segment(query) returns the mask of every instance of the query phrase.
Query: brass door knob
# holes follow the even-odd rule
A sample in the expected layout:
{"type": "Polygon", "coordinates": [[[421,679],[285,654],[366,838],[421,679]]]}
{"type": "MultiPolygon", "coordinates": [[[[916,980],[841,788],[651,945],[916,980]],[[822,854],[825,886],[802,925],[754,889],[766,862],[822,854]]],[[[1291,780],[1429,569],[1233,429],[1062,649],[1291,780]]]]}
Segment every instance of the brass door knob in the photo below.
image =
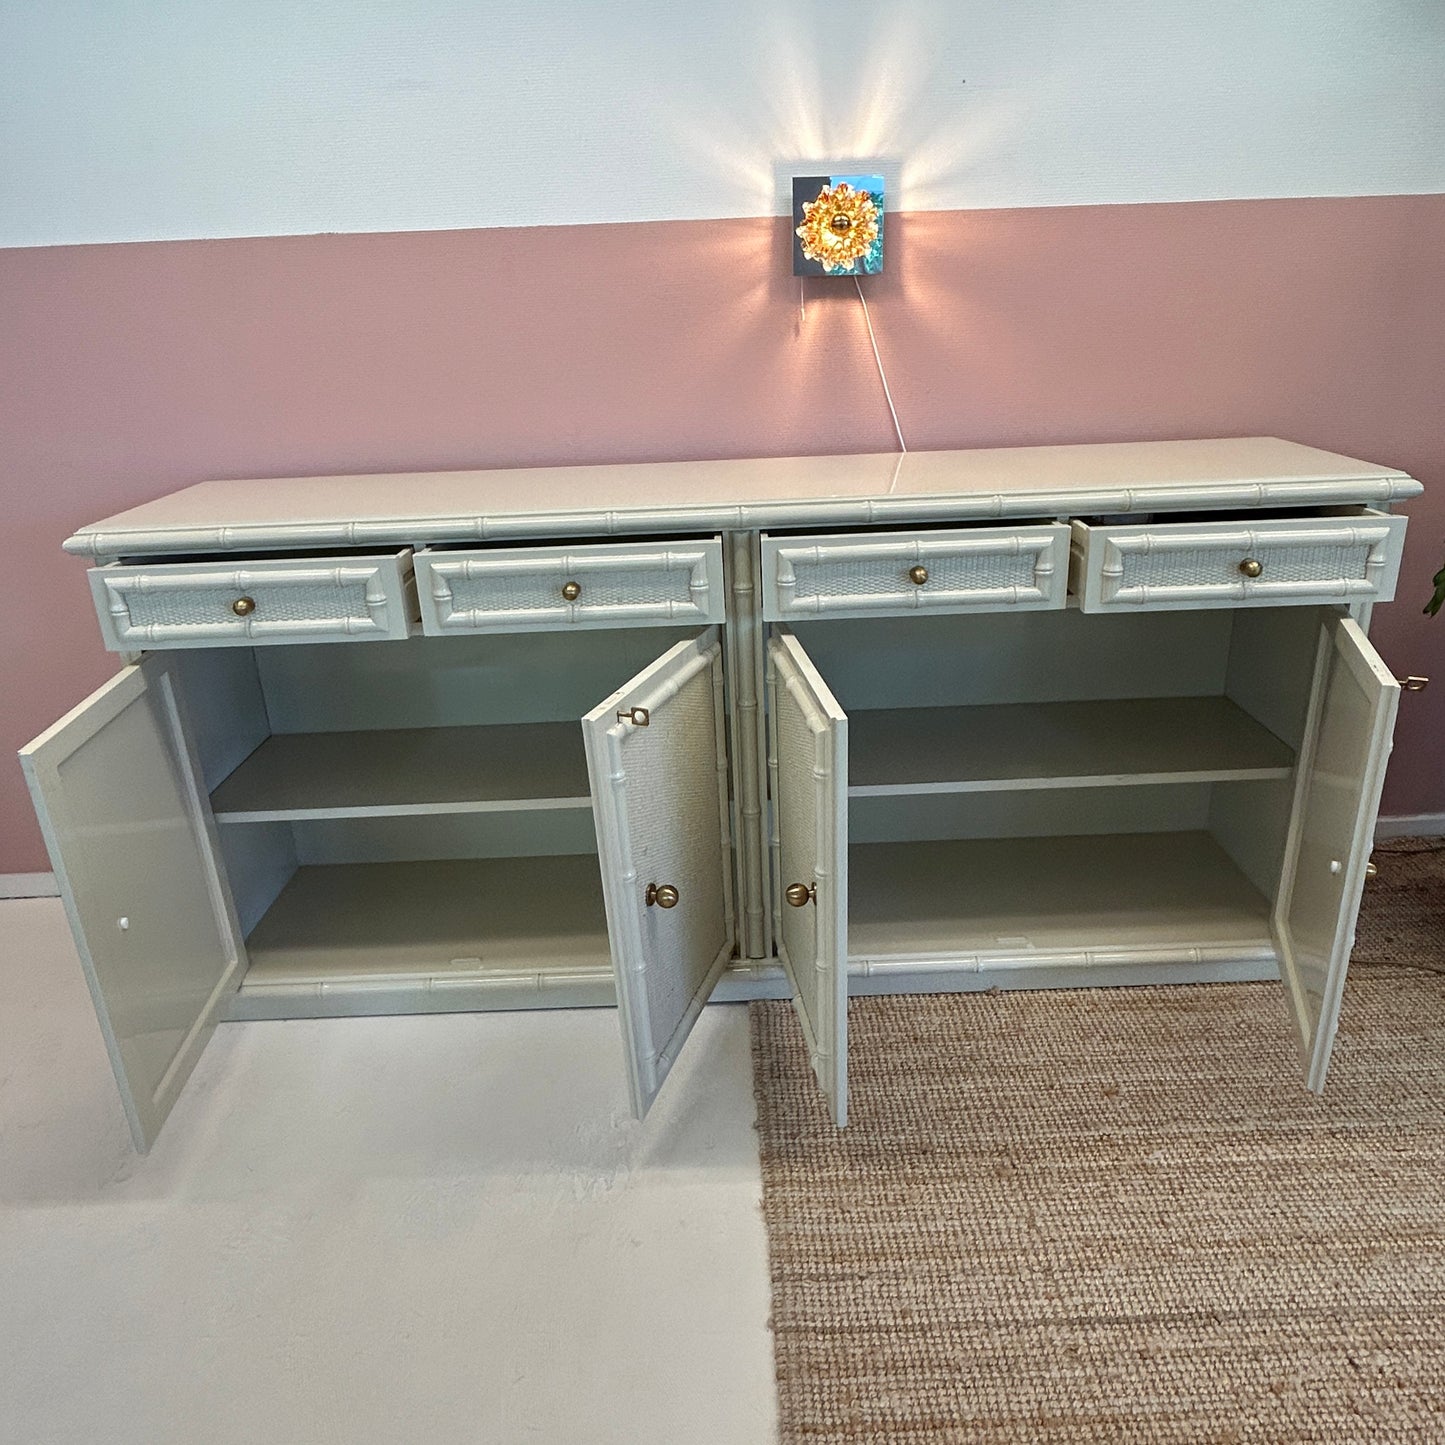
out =
{"type": "Polygon", "coordinates": [[[1246,558],[1239,563],[1238,571],[1246,577],[1255,579],[1261,575],[1264,566],[1259,560],[1252,558],[1246,558]]]}
{"type": "Polygon", "coordinates": [[[575,581],[568,581],[561,587],[561,593],[564,599],[570,602],[576,600],[580,596],[581,590],[580,584],[575,581]]]}
{"type": "Polygon", "coordinates": [[[926,584],[929,579],[928,569],[922,565],[916,565],[909,570],[908,577],[913,584],[919,586],[926,584]]]}
{"type": "Polygon", "coordinates": [[[787,886],[785,890],[785,897],[788,904],[796,908],[802,908],[810,902],[816,903],[816,883],[809,885],[795,883],[787,886]]]}
{"type": "Polygon", "coordinates": [[[678,905],[680,896],[676,887],[667,884],[659,885],[651,883],[646,887],[645,902],[648,907],[657,906],[666,909],[670,909],[678,905]]]}
{"type": "Polygon", "coordinates": [[[243,596],[236,599],[232,604],[232,611],[238,616],[244,617],[253,613],[257,607],[253,598],[249,596],[243,596]]]}

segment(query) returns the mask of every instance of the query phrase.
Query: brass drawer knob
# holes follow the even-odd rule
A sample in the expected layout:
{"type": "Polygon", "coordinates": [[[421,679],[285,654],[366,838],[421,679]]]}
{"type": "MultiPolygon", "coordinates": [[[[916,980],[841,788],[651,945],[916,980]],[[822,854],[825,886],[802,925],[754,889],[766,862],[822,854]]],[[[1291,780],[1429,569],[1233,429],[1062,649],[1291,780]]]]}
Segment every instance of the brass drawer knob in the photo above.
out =
{"type": "Polygon", "coordinates": [[[564,599],[569,602],[577,600],[580,595],[582,589],[579,583],[575,581],[568,581],[561,587],[561,593],[564,599]]]}
{"type": "Polygon", "coordinates": [[[661,908],[670,909],[678,905],[680,896],[676,887],[667,884],[659,885],[651,882],[647,887],[645,895],[646,906],[650,907],[655,905],[661,908]]]}
{"type": "Polygon", "coordinates": [[[237,616],[244,617],[253,613],[257,607],[253,598],[249,596],[243,596],[236,599],[232,604],[232,610],[237,616]]]}
{"type": "Polygon", "coordinates": [[[916,565],[909,570],[908,577],[913,584],[919,586],[926,584],[929,579],[928,569],[922,565],[916,565]]]}
{"type": "Polygon", "coordinates": [[[1365,872],[1366,879],[1372,879],[1377,875],[1378,871],[1377,865],[1372,861],[1366,863],[1365,872]]]}
{"type": "Polygon", "coordinates": [[[796,908],[802,908],[810,902],[816,903],[816,883],[809,885],[795,883],[787,886],[785,890],[785,897],[788,904],[796,908]]]}
{"type": "Polygon", "coordinates": [[[1246,558],[1239,563],[1238,569],[1245,577],[1253,579],[1259,577],[1262,573],[1263,565],[1259,560],[1252,558],[1246,558]]]}

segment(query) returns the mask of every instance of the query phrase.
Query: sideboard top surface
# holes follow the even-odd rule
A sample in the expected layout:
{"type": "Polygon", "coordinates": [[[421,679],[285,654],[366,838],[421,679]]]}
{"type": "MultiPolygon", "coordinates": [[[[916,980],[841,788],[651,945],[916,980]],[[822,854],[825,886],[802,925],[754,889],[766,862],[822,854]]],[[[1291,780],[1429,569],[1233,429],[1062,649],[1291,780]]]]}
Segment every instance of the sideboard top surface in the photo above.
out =
{"type": "Polygon", "coordinates": [[[1397,501],[1423,490],[1405,473],[1281,439],[1258,437],[946,451],[211,481],[153,500],[82,529],[64,543],[67,551],[91,557],[152,552],[274,549],[806,526],[841,526],[1066,514],[1397,501]]]}

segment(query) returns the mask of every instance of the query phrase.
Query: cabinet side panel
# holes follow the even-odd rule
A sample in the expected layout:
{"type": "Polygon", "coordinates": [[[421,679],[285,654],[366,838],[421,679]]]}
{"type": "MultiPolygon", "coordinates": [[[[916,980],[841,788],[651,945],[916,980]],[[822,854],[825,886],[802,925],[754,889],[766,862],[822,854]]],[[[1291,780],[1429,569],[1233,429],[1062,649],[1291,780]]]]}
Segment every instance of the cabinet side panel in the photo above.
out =
{"type": "Polygon", "coordinates": [[[1317,639],[1325,608],[1294,607],[1231,612],[1232,626],[1225,690],[1227,696],[1297,752],[1301,746],[1313,681],[1317,639]]]}
{"type": "Polygon", "coordinates": [[[298,862],[291,824],[283,822],[218,825],[221,853],[243,935],[248,936],[275,901],[297,870],[298,862]]]}
{"type": "Polygon", "coordinates": [[[1292,777],[1266,781],[1219,783],[1212,785],[1209,810],[1209,830],[1238,868],[1272,904],[1277,898],[1282,864],[1287,843],[1296,782],[1292,777]]]}
{"type": "Polygon", "coordinates": [[[175,653],[172,666],[183,698],[197,756],[208,791],[212,791],[270,735],[270,725],[253,650],[242,648],[209,648],[175,653]]]}

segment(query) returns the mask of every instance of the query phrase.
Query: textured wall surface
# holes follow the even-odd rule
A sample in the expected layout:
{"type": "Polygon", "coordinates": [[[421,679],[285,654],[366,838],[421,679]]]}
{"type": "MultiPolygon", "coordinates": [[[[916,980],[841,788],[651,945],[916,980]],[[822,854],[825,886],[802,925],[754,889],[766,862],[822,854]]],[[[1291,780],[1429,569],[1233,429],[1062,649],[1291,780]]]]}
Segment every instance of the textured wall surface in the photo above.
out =
{"type": "MultiPolygon", "coordinates": [[[[913,448],[1273,433],[1408,468],[1424,481],[1398,604],[1379,615],[1376,636],[1396,669],[1429,672],[1445,633],[1417,615],[1436,551],[1443,550],[1445,221],[1445,12],[1436,0],[1097,0],[895,0],[744,0],[718,8],[649,0],[356,0],[341,6],[278,0],[87,0],[86,5],[0,5],[0,497],[9,543],[0,577],[0,748],[16,747],[114,669],[100,649],[80,569],[56,549],[71,528],[203,477],[847,451],[894,446],[855,299],[818,281],[800,322],[782,215],[789,176],[841,164],[887,175],[891,211],[888,274],[868,284],[909,445],[913,448]]],[[[1445,810],[1444,689],[1405,700],[1386,806],[1396,813],[1445,810]]],[[[16,764],[0,758],[0,873],[45,866],[16,764]]]]}
{"type": "Polygon", "coordinates": [[[1445,191],[1445,9],[1435,0],[896,0],[739,0],[720,6],[662,0],[357,0],[322,5],[282,0],[108,0],[50,3],[0,5],[0,245],[709,218],[782,213],[780,177],[850,158],[885,172],[898,210],[1445,191]]]}
{"type": "MultiPolygon", "coordinates": [[[[5,498],[6,564],[0,575],[0,743],[8,754],[115,670],[101,649],[81,565],[58,550],[71,529],[200,478],[892,449],[895,443],[852,289],[814,281],[800,321],[785,221],[765,219],[155,243],[0,250],[0,494],[5,498]]],[[[1378,612],[1374,636],[1397,672],[1439,672],[1445,626],[1418,613],[1445,539],[1445,327],[1445,196],[929,212],[898,217],[887,274],[870,283],[875,325],[910,448],[931,448],[1272,433],[1407,469],[1429,488],[1415,503],[1400,601],[1378,612]]],[[[1445,685],[1403,701],[1385,809],[1398,814],[1445,810],[1445,685]]],[[[0,761],[0,872],[44,869],[45,857],[15,760],[0,761]]]]}

